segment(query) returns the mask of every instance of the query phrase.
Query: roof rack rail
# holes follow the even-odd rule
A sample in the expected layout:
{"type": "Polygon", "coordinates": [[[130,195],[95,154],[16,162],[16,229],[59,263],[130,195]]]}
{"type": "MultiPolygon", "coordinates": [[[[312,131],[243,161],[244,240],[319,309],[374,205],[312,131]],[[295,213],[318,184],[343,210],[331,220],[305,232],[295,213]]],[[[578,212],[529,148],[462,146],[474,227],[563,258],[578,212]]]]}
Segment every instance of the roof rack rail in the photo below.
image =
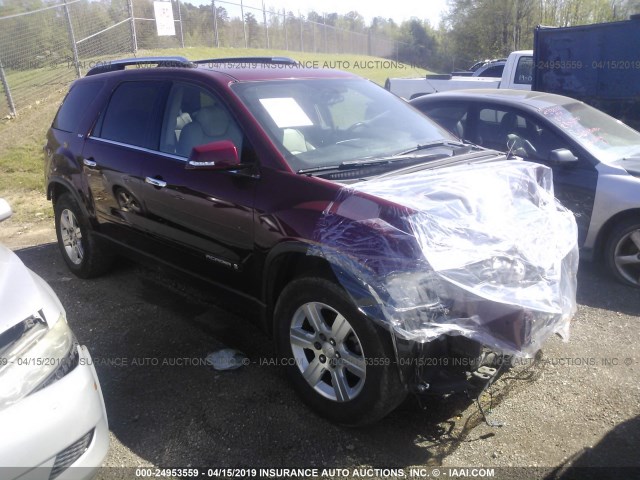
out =
{"type": "Polygon", "coordinates": [[[124,70],[127,66],[138,65],[151,65],[155,64],[158,67],[178,67],[187,68],[194,67],[194,63],[182,56],[158,56],[156,57],[146,57],[130,58],[110,61],[106,61],[97,65],[89,70],[86,74],[87,76],[115,71],[124,70]]]}
{"type": "Polygon", "coordinates": [[[275,64],[283,64],[294,65],[298,63],[295,60],[289,57],[280,57],[276,56],[272,57],[262,56],[257,56],[253,57],[235,57],[217,58],[196,60],[192,63],[200,64],[215,63],[252,63],[275,64]]]}

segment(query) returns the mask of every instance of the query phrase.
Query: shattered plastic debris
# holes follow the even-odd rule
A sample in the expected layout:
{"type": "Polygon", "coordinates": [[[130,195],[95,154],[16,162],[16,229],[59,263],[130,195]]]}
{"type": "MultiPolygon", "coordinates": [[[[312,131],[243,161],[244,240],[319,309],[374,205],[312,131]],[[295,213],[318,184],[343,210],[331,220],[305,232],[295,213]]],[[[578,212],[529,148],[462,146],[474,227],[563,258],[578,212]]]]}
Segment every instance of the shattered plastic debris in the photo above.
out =
{"type": "Polygon", "coordinates": [[[494,349],[518,356],[532,356],[554,332],[568,339],[570,321],[575,313],[576,276],[578,262],[577,229],[573,214],[554,199],[551,171],[548,167],[523,161],[502,161],[483,164],[457,166],[365,181],[343,188],[325,212],[316,229],[317,247],[309,253],[322,255],[329,260],[338,278],[360,308],[378,321],[391,326],[397,337],[420,342],[429,342],[442,335],[463,335],[494,349]],[[366,298],[376,300],[374,307],[366,298]]]}
{"type": "Polygon", "coordinates": [[[206,358],[208,364],[212,365],[215,370],[221,371],[237,369],[248,364],[248,358],[241,352],[237,350],[228,348],[225,348],[220,350],[210,353],[206,358]]]}

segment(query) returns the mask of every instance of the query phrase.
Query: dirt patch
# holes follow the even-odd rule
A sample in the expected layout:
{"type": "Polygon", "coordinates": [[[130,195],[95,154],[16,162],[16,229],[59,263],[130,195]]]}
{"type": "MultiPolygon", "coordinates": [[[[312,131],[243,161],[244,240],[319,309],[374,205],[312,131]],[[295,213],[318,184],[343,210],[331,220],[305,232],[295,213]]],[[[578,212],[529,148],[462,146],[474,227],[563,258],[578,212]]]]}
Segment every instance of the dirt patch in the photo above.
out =
{"type": "Polygon", "coordinates": [[[14,193],[0,193],[1,197],[6,199],[12,207],[13,216],[0,224],[0,242],[11,249],[18,249],[30,246],[48,243],[56,240],[53,215],[51,204],[44,195],[36,192],[28,192],[22,195],[14,193]]]}
{"type": "Polygon", "coordinates": [[[9,248],[13,250],[19,249],[31,246],[55,242],[56,238],[53,219],[44,218],[30,222],[15,222],[10,219],[4,222],[0,228],[0,242],[9,248]]]}

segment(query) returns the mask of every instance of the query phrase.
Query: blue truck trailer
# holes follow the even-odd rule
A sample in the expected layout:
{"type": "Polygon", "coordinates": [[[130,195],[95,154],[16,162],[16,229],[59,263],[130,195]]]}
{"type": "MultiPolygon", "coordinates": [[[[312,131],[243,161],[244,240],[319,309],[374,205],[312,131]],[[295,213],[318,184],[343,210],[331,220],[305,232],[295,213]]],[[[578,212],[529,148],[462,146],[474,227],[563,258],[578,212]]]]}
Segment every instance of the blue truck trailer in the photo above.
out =
{"type": "Polygon", "coordinates": [[[535,29],[533,60],[534,64],[532,90],[555,93],[579,99],[640,130],[640,15],[634,15],[628,20],[624,21],[558,28],[539,26],[535,29]]]}

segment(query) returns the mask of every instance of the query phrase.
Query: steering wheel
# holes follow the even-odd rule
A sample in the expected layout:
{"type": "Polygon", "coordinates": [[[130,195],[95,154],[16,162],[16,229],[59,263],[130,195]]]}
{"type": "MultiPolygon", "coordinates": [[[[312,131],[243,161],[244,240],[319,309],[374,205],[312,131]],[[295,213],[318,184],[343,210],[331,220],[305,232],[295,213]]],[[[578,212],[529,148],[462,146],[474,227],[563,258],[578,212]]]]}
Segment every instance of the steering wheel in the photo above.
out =
{"type": "Polygon", "coordinates": [[[535,147],[527,140],[522,138],[515,134],[509,134],[507,142],[507,149],[518,155],[525,155],[528,157],[537,157],[537,151],[535,147]]]}

